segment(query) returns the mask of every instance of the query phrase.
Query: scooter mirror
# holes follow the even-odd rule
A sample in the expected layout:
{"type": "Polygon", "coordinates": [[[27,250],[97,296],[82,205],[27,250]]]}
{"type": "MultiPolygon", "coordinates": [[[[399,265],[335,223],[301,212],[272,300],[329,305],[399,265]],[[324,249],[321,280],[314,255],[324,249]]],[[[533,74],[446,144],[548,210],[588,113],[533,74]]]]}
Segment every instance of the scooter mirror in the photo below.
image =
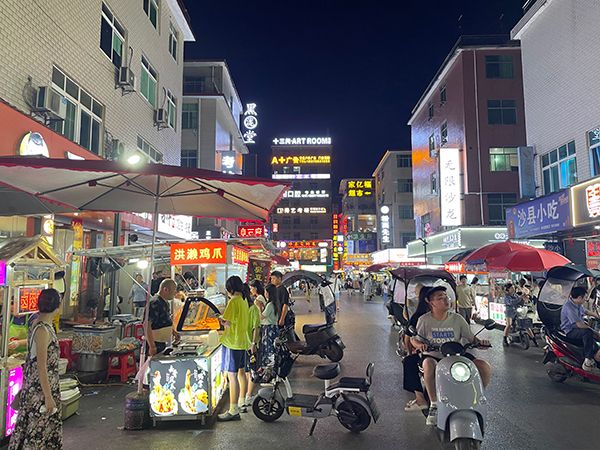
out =
{"type": "Polygon", "coordinates": [[[494,330],[496,326],[496,322],[494,320],[490,319],[489,319],[485,321],[484,324],[485,329],[490,330],[494,330]]]}
{"type": "Polygon", "coordinates": [[[417,331],[415,327],[412,325],[411,324],[408,328],[409,332],[413,335],[417,335],[417,331]]]}

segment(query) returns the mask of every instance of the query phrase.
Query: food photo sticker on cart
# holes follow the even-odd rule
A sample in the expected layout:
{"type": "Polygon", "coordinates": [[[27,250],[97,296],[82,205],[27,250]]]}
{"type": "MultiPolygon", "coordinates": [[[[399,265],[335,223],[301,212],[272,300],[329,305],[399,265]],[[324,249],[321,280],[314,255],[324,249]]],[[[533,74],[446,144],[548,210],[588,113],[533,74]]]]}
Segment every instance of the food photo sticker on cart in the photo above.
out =
{"type": "Polygon", "coordinates": [[[178,396],[179,403],[183,411],[189,414],[199,414],[208,411],[208,393],[206,389],[208,386],[208,369],[202,367],[203,362],[205,366],[205,360],[195,360],[197,368],[193,370],[189,368],[186,370],[185,377],[184,387],[180,389],[178,396]]]}
{"type": "Polygon", "coordinates": [[[150,403],[152,411],[159,416],[169,416],[177,414],[178,410],[178,404],[174,394],[178,372],[176,368],[172,366],[165,366],[167,369],[164,374],[164,385],[161,385],[163,374],[157,369],[152,376],[151,382],[150,403]]]}

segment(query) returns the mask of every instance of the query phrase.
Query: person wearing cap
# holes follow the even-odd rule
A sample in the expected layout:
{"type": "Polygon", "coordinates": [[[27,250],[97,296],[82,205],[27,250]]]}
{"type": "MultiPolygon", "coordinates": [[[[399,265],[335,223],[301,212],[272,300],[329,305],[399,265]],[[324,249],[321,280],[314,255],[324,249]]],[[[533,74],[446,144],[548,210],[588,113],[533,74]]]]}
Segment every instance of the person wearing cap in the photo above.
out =
{"type": "MultiPolygon", "coordinates": [[[[477,343],[484,345],[489,345],[488,341],[478,339],[473,333],[464,318],[455,312],[450,311],[450,302],[444,286],[435,286],[427,291],[426,298],[430,311],[419,318],[416,326],[417,335],[411,338],[411,344],[419,351],[423,353],[422,364],[425,384],[430,400],[429,414],[426,420],[427,425],[437,425],[437,399],[435,373],[437,364],[443,357],[442,353],[428,351],[429,344],[425,343],[425,339],[433,344],[442,344],[446,342],[477,343]]],[[[464,356],[472,360],[479,371],[484,387],[489,384],[492,371],[490,365],[485,361],[477,358],[466,352],[464,356]]]]}

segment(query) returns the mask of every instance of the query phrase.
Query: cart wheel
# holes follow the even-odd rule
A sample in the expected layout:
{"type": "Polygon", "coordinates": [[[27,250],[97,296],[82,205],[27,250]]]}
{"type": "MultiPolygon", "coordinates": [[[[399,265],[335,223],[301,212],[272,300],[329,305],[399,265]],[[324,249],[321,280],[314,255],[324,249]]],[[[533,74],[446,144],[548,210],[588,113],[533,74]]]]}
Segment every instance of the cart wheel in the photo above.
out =
{"type": "Polygon", "coordinates": [[[276,398],[268,399],[263,398],[257,396],[253,402],[252,409],[256,417],[263,421],[268,422],[273,422],[280,418],[284,411],[284,409],[280,402],[276,398]]]}
{"type": "Polygon", "coordinates": [[[354,433],[359,433],[365,430],[370,425],[371,417],[366,408],[361,404],[352,400],[346,400],[341,403],[337,409],[338,417],[339,422],[347,429],[354,433]]]}
{"type": "Polygon", "coordinates": [[[530,346],[530,339],[529,335],[525,332],[521,332],[520,335],[520,343],[523,350],[528,350],[530,346]]]}

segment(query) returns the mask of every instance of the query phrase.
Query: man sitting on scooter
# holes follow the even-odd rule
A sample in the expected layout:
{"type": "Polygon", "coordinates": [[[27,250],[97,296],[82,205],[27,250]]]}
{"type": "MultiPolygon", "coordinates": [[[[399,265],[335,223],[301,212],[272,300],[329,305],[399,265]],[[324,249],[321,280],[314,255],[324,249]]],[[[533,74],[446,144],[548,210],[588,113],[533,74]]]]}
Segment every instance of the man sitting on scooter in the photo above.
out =
{"type": "MultiPolygon", "coordinates": [[[[430,405],[429,414],[426,421],[427,425],[437,425],[437,402],[435,378],[435,372],[437,364],[443,357],[440,352],[428,352],[428,345],[422,341],[421,336],[434,344],[440,344],[453,341],[463,343],[467,342],[489,345],[488,341],[478,339],[472,332],[469,325],[462,316],[449,310],[450,304],[445,286],[436,286],[427,292],[426,297],[431,311],[420,317],[417,323],[417,336],[411,338],[411,343],[418,351],[423,352],[422,364],[424,375],[425,386],[430,399],[430,405]]],[[[476,358],[467,352],[464,356],[472,360],[478,369],[484,386],[487,386],[490,380],[492,371],[490,366],[486,361],[476,358]]]]}
{"type": "Polygon", "coordinates": [[[596,363],[600,361],[600,351],[597,346],[596,339],[600,339],[600,334],[592,329],[584,320],[585,315],[592,316],[598,318],[598,314],[587,310],[581,305],[585,304],[587,291],[585,287],[576,287],[572,289],[569,300],[563,306],[561,312],[561,329],[569,338],[583,341],[584,353],[585,359],[582,366],[583,370],[597,374],[600,374],[599,370],[596,363]]]}

